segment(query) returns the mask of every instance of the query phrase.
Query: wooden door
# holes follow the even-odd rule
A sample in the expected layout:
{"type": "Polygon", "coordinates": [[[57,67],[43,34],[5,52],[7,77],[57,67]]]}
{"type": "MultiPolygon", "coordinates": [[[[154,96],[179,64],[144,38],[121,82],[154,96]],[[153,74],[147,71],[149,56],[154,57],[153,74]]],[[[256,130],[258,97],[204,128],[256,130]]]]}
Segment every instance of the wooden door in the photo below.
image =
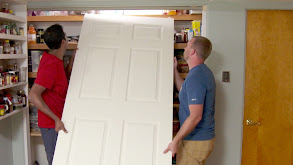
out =
{"type": "Polygon", "coordinates": [[[246,59],[245,90],[245,99],[243,129],[242,162],[242,165],[289,165],[293,164],[293,78],[293,11],[267,10],[259,11],[247,11],[247,36],[246,59]],[[261,124],[248,126],[246,122],[249,118],[254,122],[258,122],[261,124]]]}
{"type": "Polygon", "coordinates": [[[81,35],[69,87],[62,119],[69,134],[59,133],[53,164],[58,165],[163,165],[171,165],[171,153],[167,155],[163,154],[164,149],[172,139],[172,123],[173,57],[173,35],[174,23],[173,19],[119,16],[86,15],[82,26],[81,35]]]}

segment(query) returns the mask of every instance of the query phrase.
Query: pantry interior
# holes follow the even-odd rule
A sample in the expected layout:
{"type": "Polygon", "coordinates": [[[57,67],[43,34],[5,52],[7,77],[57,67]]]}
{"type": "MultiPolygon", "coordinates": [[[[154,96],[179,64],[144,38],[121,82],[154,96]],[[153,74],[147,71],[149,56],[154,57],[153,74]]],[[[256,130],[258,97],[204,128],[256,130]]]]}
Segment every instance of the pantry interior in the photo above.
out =
{"type": "MultiPolygon", "coordinates": [[[[0,12],[2,28],[11,25],[15,25],[16,34],[1,31],[0,38],[3,43],[7,43],[8,38],[11,46],[9,50],[16,49],[12,52],[0,53],[2,72],[3,74],[8,70],[18,74],[19,78],[18,82],[11,82],[11,84],[3,84],[0,88],[3,97],[7,92],[21,101],[22,98],[18,91],[23,91],[27,97],[29,89],[32,85],[37,75],[38,66],[43,52],[48,49],[43,40],[43,33],[46,28],[53,24],[57,23],[63,26],[69,40],[68,49],[65,54],[64,59],[64,65],[67,65],[70,58],[77,46],[79,36],[83,19],[85,13],[92,14],[119,15],[127,15],[151,17],[161,17],[166,18],[170,17],[174,19],[174,55],[177,59],[179,64],[179,69],[183,78],[187,77],[188,67],[182,56],[186,43],[191,36],[198,35],[206,36],[205,7],[196,7],[185,9],[181,7],[178,11],[176,8],[165,10],[161,9],[151,10],[114,10],[116,9],[106,10],[93,9],[89,10],[68,10],[64,11],[42,10],[33,10],[27,9],[27,4],[18,1],[8,2],[0,1],[3,8],[10,9],[0,12]],[[14,52],[20,44],[22,52],[14,52]]],[[[1,148],[8,148],[8,150],[0,150],[0,159],[4,160],[5,164],[47,164],[46,160],[46,156],[40,132],[37,126],[37,110],[33,104],[29,103],[28,99],[25,97],[21,108],[16,107],[10,112],[4,113],[0,118],[0,140],[1,148]]],[[[174,87],[173,122],[173,132],[175,135],[179,128],[179,123],[177,113],[179,107],[178,96],[178,92],[174,87]]],[[[174,165],[177,160],[173,160],[174,165]]]]}

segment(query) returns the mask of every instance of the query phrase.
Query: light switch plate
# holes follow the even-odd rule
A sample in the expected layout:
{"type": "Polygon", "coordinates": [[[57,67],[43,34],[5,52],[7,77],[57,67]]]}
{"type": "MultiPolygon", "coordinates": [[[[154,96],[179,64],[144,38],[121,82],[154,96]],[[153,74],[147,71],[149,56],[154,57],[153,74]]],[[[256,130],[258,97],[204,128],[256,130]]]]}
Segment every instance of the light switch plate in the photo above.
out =
{"type": "Polygon", "coordinates": [[[222,71],[222,82],[230,82],[230,72],[228,71],[222,71]]]}

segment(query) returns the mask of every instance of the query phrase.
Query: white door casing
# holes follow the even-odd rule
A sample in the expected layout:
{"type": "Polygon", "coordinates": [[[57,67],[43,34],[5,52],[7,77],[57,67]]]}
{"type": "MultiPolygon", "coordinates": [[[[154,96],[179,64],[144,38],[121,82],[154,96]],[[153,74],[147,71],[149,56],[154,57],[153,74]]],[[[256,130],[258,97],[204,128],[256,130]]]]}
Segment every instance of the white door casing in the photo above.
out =
{"type": "Polygon", "coordinates": [[[85,15],[83,23],[79,42],[68,91],[62,119],[69,134],[59,131],[53,164],[57,165],[171,165],[171,153],[164,155],[163,151],[172,139],[173,87],[173,40],[174,20],[170,18],[157,18],[126,16],[115,16],[85,15]]]}

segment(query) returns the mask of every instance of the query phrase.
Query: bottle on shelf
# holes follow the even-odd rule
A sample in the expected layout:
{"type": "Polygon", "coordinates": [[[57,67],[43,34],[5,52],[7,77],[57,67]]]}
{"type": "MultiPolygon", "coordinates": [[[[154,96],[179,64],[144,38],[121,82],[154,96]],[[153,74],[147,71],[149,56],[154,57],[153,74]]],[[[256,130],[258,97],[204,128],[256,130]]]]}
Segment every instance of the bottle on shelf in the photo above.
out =
{"type": "Polygon", "coordinates": [[[28,43],[31,44],[36,44],[36,31],[33,25],[31,24],[28,31],[28,38],[27,36],[28,40],[28,43]]]}
{"type": "Polygon", "coordinates": [[[23,90],[19,90],[18,92],[17,90],[17,95],[20,96],[22,101],[23,107],[26,107],[27,104],[26,99],[27,101],[25,93],[23,90]]]}
{"type": "Polygon", "coordinates": [[[3,54],[10,54],[10,45],[9,40],[5,40],[4,42],[3,49],[3,54]]]}

